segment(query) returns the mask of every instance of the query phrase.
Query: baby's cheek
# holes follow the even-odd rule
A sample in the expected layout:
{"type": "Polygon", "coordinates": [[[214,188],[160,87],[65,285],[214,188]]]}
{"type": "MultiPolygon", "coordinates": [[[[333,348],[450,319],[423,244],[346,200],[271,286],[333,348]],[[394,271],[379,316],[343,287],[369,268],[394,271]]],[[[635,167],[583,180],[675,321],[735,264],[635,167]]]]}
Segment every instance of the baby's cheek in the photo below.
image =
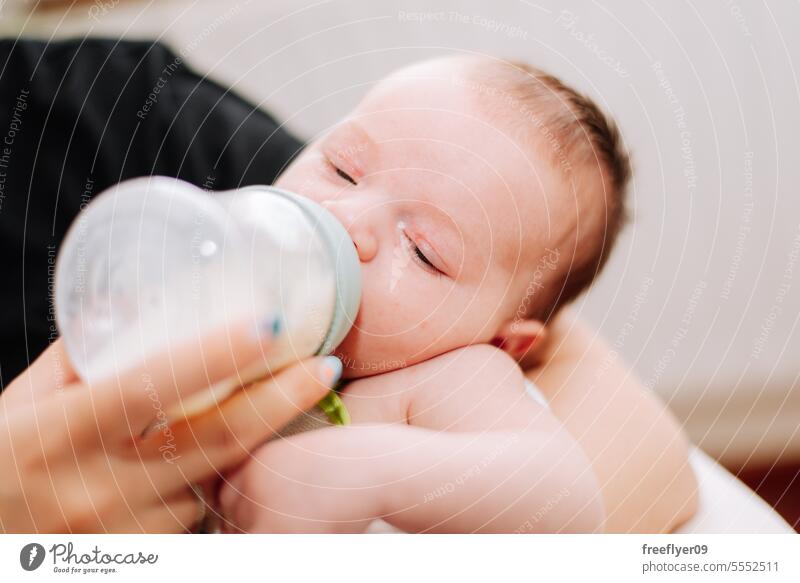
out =
{"type": "Polygon", "coordinates": [[[383,258],[377,259],[362,265],[362,299],[356,322],[360,330],[371,335],[383,335],[396,333],[397,329],[394,323],[395,319],[405,314],[407,306],[407,299],[395,292],[397,282],[393,282],[390,277],[390,267],[383,258]]]}
{"type": "Polygon", "coordinates": [[[401,333],[396,332],[401,325],[407,325],[407,321],[391,322],[392,310],[387,308],[387,314],[373,314],[374,320],[367,316],[358,318],[357,325],[334,352],[346,365],[345,378],[354,378],[388,372],[406,366],[411,356],[417,353],[420,344],[417,334],[417,327],[401,333]]]}
{"type": "Polygon", "coordinates": [[[385,258],[362,265],[362,301],[354,327],[348,336],[335,352],[343,361],[348,369],[345,374],[349,378],[374,374],[403,367],[425,358],[438,348],[431,343],[447,342],[448,338],[442,338],[443,332],[453,324],[448,322],[448,300],[443,301],[442,294],[449,290],[445,287],[436,287],[441,282],[423,279],[433,277],[423,272],[415,272],[419,267],[387,253],[385,258]]]}

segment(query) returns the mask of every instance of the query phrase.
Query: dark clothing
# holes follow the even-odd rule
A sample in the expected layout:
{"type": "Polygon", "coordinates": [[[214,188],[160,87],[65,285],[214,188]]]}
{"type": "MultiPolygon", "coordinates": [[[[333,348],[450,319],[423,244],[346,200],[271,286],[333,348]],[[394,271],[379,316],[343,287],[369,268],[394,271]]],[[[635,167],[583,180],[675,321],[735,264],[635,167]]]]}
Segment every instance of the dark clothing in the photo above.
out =
{"type": "Polygon", "coordinates": [[[117,182],[133,177],[156,174],[177,177],[208,189],[223,190],[246,184],[270,184],[302,145],[268,115],[229,91],[188,69],[180,57],[161,44],[100,39],[78,39],[52,43],[27,40],[0,40],[0,282],[0,387],[5,386],[57,336],[52,305],[54,262],[61,240],[79,210],[96,194],[117,182]]]}

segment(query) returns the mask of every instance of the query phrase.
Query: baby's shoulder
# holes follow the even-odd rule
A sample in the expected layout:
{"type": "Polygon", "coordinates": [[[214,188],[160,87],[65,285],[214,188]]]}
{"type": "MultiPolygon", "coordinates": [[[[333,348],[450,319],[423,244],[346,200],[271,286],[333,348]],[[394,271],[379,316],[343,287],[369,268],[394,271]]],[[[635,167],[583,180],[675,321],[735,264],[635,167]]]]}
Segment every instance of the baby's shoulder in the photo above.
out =
{"type": "Polygon", "coordinates": [[[478,344],[456,349],[422,362],[393,371],[357,380],[348,385],[345,395],[345,403],[354,419],[360,422],[414,422],[423,413],[424,418],[435,412],[437,418],[447,409],[449,418],[454,412],[482,403],[487,406],[486,399],[492,399],[493,407],[510,399],[515,400],[526,393],[524,376],[516,361],[503,351],[487,344],[478,344]]]}
{"type": "Polygon", "coordinates": [[[415,365],[413,373],[419,379],[420,383],[441,385],[443,380],[462,385],[473,385],[478,384],[484,386],[487,381],[493,385],[498,383],[515,382],[520,384],[524,383],[524,376],[517,362],[506,352],[488,344],[476,344],[456,349],[415,365]]]}
{"type": "Polygon", "coordinates": [[[518,363],[506,352],[488,344],[475,344],[453,350],[421,363],[414,365],[429,373],[446,374],[466,380],[488,375],[494,378],[498,375],[505,377],[516,377],[521,383],[524,378],[518,363]]]}
{"type": "Polygon", "coordinates": [[[529,428],[543,409],[542,405],[533,400],[527,389],[524,375],[517,362],[506,352],[486,344],[466,347],[443,355],[431,363],[431,373],[415,394],[408,408],[409,424],[438,429],[457,431],[467,431],[520,428],[529,428]]]}
{"type": "Polygon", "coordinates": [[[371,394],[394,393],[399,386],[411,391],[423,388],[430,389],[432,385],[441,385],[444,381],[466,383],[474,381],[490,379],[494,382],[516,381],[520,384],[524,384],[524,376],[517,362],[505,352],[488,344],[475,344],[450,351],[424,361],[388,372],[359,379],[348,385],[348,392],[363,392],[367,387],[371,394]]]}

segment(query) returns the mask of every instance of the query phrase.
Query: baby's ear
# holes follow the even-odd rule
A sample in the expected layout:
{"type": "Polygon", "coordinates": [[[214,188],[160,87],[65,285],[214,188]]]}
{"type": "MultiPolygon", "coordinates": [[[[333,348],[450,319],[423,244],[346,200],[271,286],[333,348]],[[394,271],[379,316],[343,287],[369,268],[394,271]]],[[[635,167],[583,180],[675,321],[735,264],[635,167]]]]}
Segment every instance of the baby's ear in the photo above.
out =
{"type": "Polygon", "coordinates": [[[497,331],[495,336],[489,343],[505,351],[516,360],[520,360],[541,344],[547,333],[545,326],[541,321],[533,319],[514,319],[503,324],[497,331]]]}

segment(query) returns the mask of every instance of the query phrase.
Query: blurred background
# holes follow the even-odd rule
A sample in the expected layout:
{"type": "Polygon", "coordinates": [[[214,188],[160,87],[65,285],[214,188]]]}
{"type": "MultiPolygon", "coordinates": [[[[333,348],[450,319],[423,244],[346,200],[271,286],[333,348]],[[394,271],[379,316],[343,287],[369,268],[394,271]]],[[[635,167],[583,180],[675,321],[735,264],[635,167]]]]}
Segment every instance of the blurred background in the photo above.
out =
{"type": "Polygon", "coordinates": [[[199,70],[272,112],[303,138],[309,138],[341,118],[376,80],[405,63],[445,53],[482,53],[524,59],[549,70],[591,96],[617,119],[634,160],[635,172],[631,199],[634,217],[601,280],[576,306],[679,416],[692,440],[759,492],[797,528],[800,515],[800,264],[800,79],[800,38],[795,34],[800,8],[797,2],[657,2],[518,0],[495,2],[427,0],[336,1],[286,0],[165,0],[0,1],[0,34],[54,39],[86,34],[163,40],[199,70]]]}

